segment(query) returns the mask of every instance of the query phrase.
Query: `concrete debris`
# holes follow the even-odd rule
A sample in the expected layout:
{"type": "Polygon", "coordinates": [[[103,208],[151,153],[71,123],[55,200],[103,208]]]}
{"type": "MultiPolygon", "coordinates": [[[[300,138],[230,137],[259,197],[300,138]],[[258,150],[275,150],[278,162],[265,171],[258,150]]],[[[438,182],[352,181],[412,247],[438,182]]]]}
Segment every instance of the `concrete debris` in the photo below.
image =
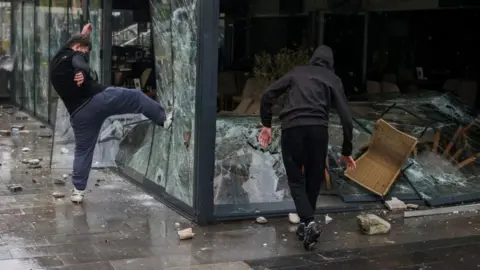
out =
{"type": "Polygon", "coordinates": [[[174,227],[180,227],[180,223],[176,222],[174,225],[176,226],[174,227]]]}
{"type": "Polygon", "coordinates": [[[63,147],[62,149],[61,147],[61,154],[68,154],[69,152],[69,150],[68,149],[63,147]]]}
{"type": "Polygon", "coordinates": [[[22,162],[24,164],[29,164],[29,160],[25,159],[23,159],[22,162]]]}
{"type": "Polygon", "coordinates": [[[403,210],[407,209],[407,205],[402,201],[395,197],[392,197],[391,200],[385,201],[385,206],[391,211],[399,210],[403,210]]]}
{"type": "Polygon", "coordinates": [[[329,217],[328,213],[325,217],[325,224],[329,224],[333,219],[330,217],[329,217]]]}
{"type": "Polygon", "coordinates": [[[13,192],[19,192],[23,190],[23,187],[19,185],[11,185],[9,188],[10,191],[13,192]]]}
{"type": "Polygon", "coordinates": [[[288,229],[289,232],[294,233],[297,231],[297,226],[289,226],[288,229]]]}
{"type": "Polygon", "coordinates": [[[48,131],[45,132],[44,130],[43,132],[39,132],[38,135],[38,137],[43,138],[50,138],[52,137],[52,133],[48,131]]]}
{"type": "Polygon", "coordinates": [[[410,209],[418,209],[419,207],[419,205],[415,204],[406,204],[407,208],[410,209]]]}
{"type": "Polygon", "coordinates": [[[387,234],[390,230],[391,228],[391,224],[379,217],[373,214],[364,214],[357,216],[357,218],[358,224],[364,234],[369,235],[387,234]]]}
{"type": "Polygon", "coordinates": [[[260,224],[265,224],[267,223],[267,219],[264,217],[261,216],[256,218],[256,222],[260,224]]]}
{"type": "Polygon", "coordinates": [[[25,126],[26,125],[20,124],[11,124],[11,128],[13,129],[15,128],[19,130],[24,130],[25,126]]]}
{"type": "Polygon", "coordinates": [[[180,240],[186,240],[191,239],[196,235],[193,232],[192,228],[188,228],[186,229],[180,230],[177,232],[179,236],[180,240]]]}
{"type": "Polygon", "coordinates": [[[22,152],[29,152],[30,150],[31,149],[27,147],[23,147],[25,148],[22,148],[22,152]]]}
{"type": "Polygon", "coordinates": [[[29,161],[28,159],[28,164],[31,165],[38,165],[40,163],[40,159],[30,159],[29,161]]]}
{"type": "Polygon", "coordinates": [[[0,130],[0,136],[11,136],[11,130],[0,130]]]}
{"type": "Polygon", "coordinates": [[[43,167],[39,164],[30,164],[29,163],[28,168],[33,169],[38,169],[43,167]]]}
{"type": "Polygon", "coordinates": [[[267,247],[267,243],[265,243],[264,242],[263,247],[267,247]]]}
{"type": "Polygon", "coordinates": [[[63,174],[62,177],[64,179],[68,178],[69,175],[67,174],[63,174]]]}
{"type": "Polygon", "coordinates": [[[289,213],[288,216],[289,222],[292,224],[299,224],[300,222],[300,216],[299,218],[298,214],[294,213],[289,213]]]}
{"type": "Polygon", "coordinates": [[[66,194],[63,192],[53,192],[53,194],[52,194],[54,198],[64,198],[66,194]]]}
{"type": "Polygon", "coordinates": [[[63,179],[59,179],[57,178],[55,179],[54,180],[54,184],[57,185],[65,185],[66,183],[67,182],[63,179]]]}

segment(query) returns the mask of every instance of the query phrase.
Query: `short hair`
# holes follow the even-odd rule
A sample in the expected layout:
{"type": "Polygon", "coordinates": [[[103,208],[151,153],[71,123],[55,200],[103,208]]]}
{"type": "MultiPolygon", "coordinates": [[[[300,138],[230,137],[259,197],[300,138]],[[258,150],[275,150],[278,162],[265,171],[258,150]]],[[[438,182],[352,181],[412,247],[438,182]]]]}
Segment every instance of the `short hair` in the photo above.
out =
{"type": "Polygon", "coordinates": [[[71,47],[78,44],[78,45],[86,47],[88,47],[90,51],[91,47],[91,42],[89,37],[84,35],[78,34],[73,36],[67,41],[67,46],[70,47],[71,47]]]}

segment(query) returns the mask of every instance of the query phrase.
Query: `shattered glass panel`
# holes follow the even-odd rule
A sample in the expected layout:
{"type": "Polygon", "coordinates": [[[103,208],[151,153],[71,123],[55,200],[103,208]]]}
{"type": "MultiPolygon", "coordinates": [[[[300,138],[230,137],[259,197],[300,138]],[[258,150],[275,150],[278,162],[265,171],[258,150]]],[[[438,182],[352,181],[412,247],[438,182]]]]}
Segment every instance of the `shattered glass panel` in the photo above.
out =
{"type": "MultiPolygon", "coordinates": [[[[154,39],[154,47],[157,94],[158,100],[164,107],[167,113],[171,113],[173,109],[173,67],[171,31],[171,5],[168,1],[164,4],[159,1],[150,1],[150,7],[152,19],[152,24],[154,39]]],[[[164,187],[166,186],[169,153],[172,134],[171,130],[166,130],[162,128],[155,128],[154,137],[151,152],[150,164],[147,171],[146,178],[164,187]]]]}
{"type": "MultiPolygon", "coordinates": [[[[419,139],[417,154],[406,165],[412,163],[393,185],[387,197],[396,197],[405,201],[416,201],[425,198],[430,204],[451,202],[467,198],[480,198],[476,191],[480,184],[471,156],[480,152],[480,121],[474,122],[467,135],[456,137],[456,147],[452,146],[447,156],[442,158],[439,154],[432,154],[437,131],[442,130],[442,136],[438,143],[438,153],[444,152],[461,122],[464,126],[473,121],[472,110],[461,104],[455,96],[448,94],[429,92],[414,98],[402,96],[389,100],[350,103],[355,120],[354,125],[353,157],[358,157],[366,151],[377,119],[382,117],[398,129],[419,139]],[[451,161],[460,148],[460,154],[451,161]]],[[[273,127],[273,142],[266,151],[261,150],[256,139],[261,127],[258,116],[246,117],[231,117],[217,117],[216,155],[214,187],[215,204],[243,204],[263,202],[278,202],[291,200],[279,147],[280,131],[277,122],[273,127]]],[[[343,133],[339,118],[335,113],[331,113],[329,128],[329,171],[334,192],[348,202],[356,202],[377,201],[382,199],[343,176],[344,167],[338,163],[343,137],[343,133]]]]}
{"type": "Polygon", "coordinates": [[[169,130],[158,127],[155,131],[152,148],[152,154],[147,173],[147,178],[165,188],[165,191],[189,205],[193,205],[193,155],[194,149],[193,134],[195,114],[196,66],[196,41],[197,37],[196,12],[197,0],[173,0],[169,3],[156,1],[151,1],[151,9],[154,40],[154,50],[156,62],[157,88],[158,99],[169,114],[173,114],[173,122],[169,130]]]}
{"type": "Polygon", "coordinates": [[[35,89],[36,115],[44,121],[48,121],[48,110],[49,106],[48,102],[49,86],[49,46],[49,9],[50,1],[42,1],[36,8],[36,12],[35,33],[36,31],[35,50],[35,89]]]}
{"type": "Polygon", "coordinates": [[[34,3],[24,3],[23,10],[23,87],[23,91],[22,104],[25,108],[31,112],[34,112],[34,66],[33,67],[34,59],[34,50],[35,52],[34,43],[34,3]]]}
{"type": "Polygon", "coordinates": [[[12,2],[13,14],[14,18],[13,20],[17,23],[12,24],[12,34],[14,38],[14,45],[13,54],[15,59],[14,64],[15,65],[14,76],[15,101],[17,104],[21,104],[23,95],[23,56],[23,52],[22,29],[23,25],[22,14],[22,4],[18,2],[12,2]]]}

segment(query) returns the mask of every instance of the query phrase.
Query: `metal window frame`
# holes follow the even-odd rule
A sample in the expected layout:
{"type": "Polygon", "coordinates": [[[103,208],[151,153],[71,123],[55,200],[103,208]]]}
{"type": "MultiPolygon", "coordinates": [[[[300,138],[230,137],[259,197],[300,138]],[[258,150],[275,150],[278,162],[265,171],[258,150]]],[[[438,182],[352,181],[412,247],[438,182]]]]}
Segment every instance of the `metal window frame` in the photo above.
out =
{"type": "Polygon", "coordinates": [[[218,63],[218,39],[219,11],[220,5],[219,0],[197,0],[197,61],[197,72],[195,116],[195,124],[194,137],[195,141],[194,158],[194,206],[196,210],[197,222],[201,225],[211,223],[215,221],[214,214],[213,187],[215,156],[216,118],[218,63]]]}

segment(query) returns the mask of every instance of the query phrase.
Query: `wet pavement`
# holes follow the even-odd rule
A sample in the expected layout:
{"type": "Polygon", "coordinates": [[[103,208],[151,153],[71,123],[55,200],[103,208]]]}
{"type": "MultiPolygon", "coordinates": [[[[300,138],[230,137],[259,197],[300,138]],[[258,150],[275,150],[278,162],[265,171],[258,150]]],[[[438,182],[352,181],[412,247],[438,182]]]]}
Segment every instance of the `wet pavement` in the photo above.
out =
{"type": "Polygon", "coordinates": [[[376,236],[366,236],[359,233],[354,213],[331,215],[333,221],[327,225],[318,248],[315,252],[305,252],[293,234],[295,226],[288,223],[287,218],[271,219],[264,226],[249,220],[223,223],[205,227],[197,227],[131,183],[108,170],[97,170],[92,172],[85,200],[82,205],[74,205],[67,199],[71,185],[68,180],[66,186],[55,185],[54,181],[68,175],[70,171],[58,169],[49,169],[52,138],[48,136],[52,132],[38,122],[24,118],[21,112],[9,113],[8,109],[2,109],[0,130],[9,130],[11,123],[25,125],[19,136],[0,136],[0,269],[16,270],[31,269],[198,269],[334,269],[449,269],[444,267],[463,264],[464,269],[477,268],[476,251],[480,242],[480,216],[475,212],[471,212],[411,219],[404,219],[402,213],[376,212],[392,224],[392,230],[388,235],[376,236]],[[179,241],[177,229],[192,227],[196,234],[193,240],[179,241]],[[21,161],[30,159],[40,159],[38,169],[21,161]],[[23,190],[15,192],[10,190],[11,185],[20,185],[23,190]],[[53,192],[65,193],[65,198],[53,198],[53,192]],[[27,146],[30,151],[22,151],[27,146]]]}

